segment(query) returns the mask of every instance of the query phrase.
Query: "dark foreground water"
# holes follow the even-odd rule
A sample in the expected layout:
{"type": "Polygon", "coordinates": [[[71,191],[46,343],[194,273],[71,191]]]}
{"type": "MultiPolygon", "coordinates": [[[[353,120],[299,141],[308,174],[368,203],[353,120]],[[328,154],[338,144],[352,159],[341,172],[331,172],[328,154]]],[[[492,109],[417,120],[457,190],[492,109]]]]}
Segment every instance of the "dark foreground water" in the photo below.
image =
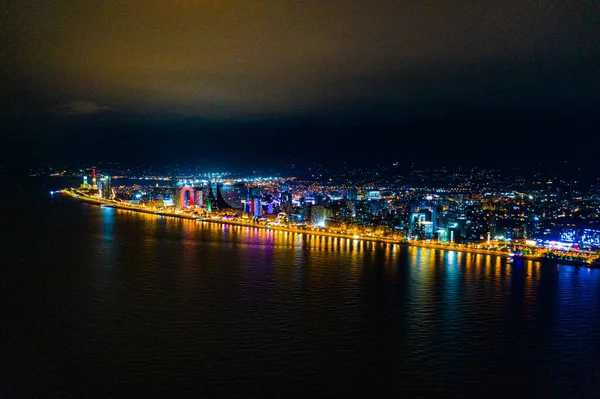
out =
{"type": "Polygon", "coordinates": [[[51,201],[48,194],[23,196],[23,186],[19,203],[5,198],[1,263],[0,397],[163,396],[229,397],[234,396],[299,396],[510,397],[589,398],[600,391],[600,270],[530,262],[508,263],[496,257],[321,238],[227,226],[205,224],[92,206],[65,199],[51,201]]]}

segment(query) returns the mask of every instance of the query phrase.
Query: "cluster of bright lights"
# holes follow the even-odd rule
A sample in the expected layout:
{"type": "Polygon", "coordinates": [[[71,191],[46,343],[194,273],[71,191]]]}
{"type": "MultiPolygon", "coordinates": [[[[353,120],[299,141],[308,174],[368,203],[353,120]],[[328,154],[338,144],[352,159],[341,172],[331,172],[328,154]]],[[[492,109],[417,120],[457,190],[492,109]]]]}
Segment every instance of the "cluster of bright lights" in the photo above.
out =
{"type": "Polygon", "coordinates": [[[536,241],[539,246],[542,246],[553,249],[562,249],[562,250],[571,248],[575,245],[573,243],[551,240],[540,240],[542,239],[536,241]]]}
{"type": "Polygon", "coordinates": [[[276,181],[281,178],[275,177],[252,177],[244,178],[228,179],[224,180],[221,176],[217,176],[216,174],[212,174],[209,179],[194,178],[184,179],[178,179],[176,183],[180,186],[191,185],[206,185],[212,182],[217,182],[222,183],[225,185],[230,185],[236,183],[262,183],[276,181]]]}

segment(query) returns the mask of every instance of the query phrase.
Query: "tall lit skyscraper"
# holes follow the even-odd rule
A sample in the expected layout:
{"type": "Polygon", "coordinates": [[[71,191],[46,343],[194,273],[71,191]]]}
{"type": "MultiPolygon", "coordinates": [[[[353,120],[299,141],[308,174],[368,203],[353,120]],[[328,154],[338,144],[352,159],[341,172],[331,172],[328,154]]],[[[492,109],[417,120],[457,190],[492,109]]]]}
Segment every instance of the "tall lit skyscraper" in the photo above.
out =
{"type": "Polygon", "coordinates": [[[98,189],[97,183],[96,168],[94,168],[96,167],[92,168],[92,189],[94,190],[98,189]]]}
{"type": "Polygon", "coordinates": [[[317,227],[323,227],[325,226],[325,222],[326,216],[325,209],[323,205],[311,205],[309,209],[310,217],[310,222],[312,226],[317,227]]]}
{"type": "Polygon", "coordinates": [[[100,192],[100,196],[105,199],[112,199],[112,195],[111,178],[108,176],[103,176],[100,180],[100,187],[99,185],[100,192]]]}

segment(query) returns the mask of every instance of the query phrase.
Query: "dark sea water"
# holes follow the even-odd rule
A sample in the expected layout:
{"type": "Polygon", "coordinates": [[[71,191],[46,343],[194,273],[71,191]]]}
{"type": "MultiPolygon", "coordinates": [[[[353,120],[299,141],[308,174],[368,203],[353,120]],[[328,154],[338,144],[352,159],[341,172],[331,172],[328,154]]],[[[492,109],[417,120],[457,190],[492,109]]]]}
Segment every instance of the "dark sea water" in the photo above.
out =
{"type": "Polygon", "coordinates": [[[510,397],[561,398],[595,397],[600,391],[600,270],[525,261],[510,263],[496,257],[323,238],[229,226],[205,224],[98,207],[47,195],[65,181],[29,181],[7,190],[2,201],[4,231],[1,256],[0,397],[150,397],[154,396],[185,397],[279,396],[284,397],[510,397]]]}

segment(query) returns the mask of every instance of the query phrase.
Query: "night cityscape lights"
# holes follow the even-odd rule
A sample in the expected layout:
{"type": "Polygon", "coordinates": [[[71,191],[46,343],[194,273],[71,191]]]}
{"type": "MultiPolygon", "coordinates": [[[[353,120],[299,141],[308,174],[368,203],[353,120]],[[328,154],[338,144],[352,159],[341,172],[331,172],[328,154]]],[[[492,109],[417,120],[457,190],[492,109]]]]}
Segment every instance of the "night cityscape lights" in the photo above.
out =
{"type": "Polygon", "coordinates": [[[80,172],[81,185],[62,193],[107,207],[115,207],[162,215],[195,219],[199,221],[227,223],[295,232],[486,253],[494,253],[511,257],[550,258],[597,266],[600,247],[600,191],[598,183],[586,186],[554,176],[512,176],[501,171],[475,169],[456,171],[438,169],[414,171],[408,176],[396,176],[386,182],[381,171],[365,170],[342,173],[332,177],[318,171],[310,174],[310,178],[240,176],[229,173],[207,173],[194,176],[167,176],[137,177],[137,184],[114,183],[128,176],[115,176],[92,167],[80,172]],[[420,181],[428,184],[414,184],[420,181]]]}

